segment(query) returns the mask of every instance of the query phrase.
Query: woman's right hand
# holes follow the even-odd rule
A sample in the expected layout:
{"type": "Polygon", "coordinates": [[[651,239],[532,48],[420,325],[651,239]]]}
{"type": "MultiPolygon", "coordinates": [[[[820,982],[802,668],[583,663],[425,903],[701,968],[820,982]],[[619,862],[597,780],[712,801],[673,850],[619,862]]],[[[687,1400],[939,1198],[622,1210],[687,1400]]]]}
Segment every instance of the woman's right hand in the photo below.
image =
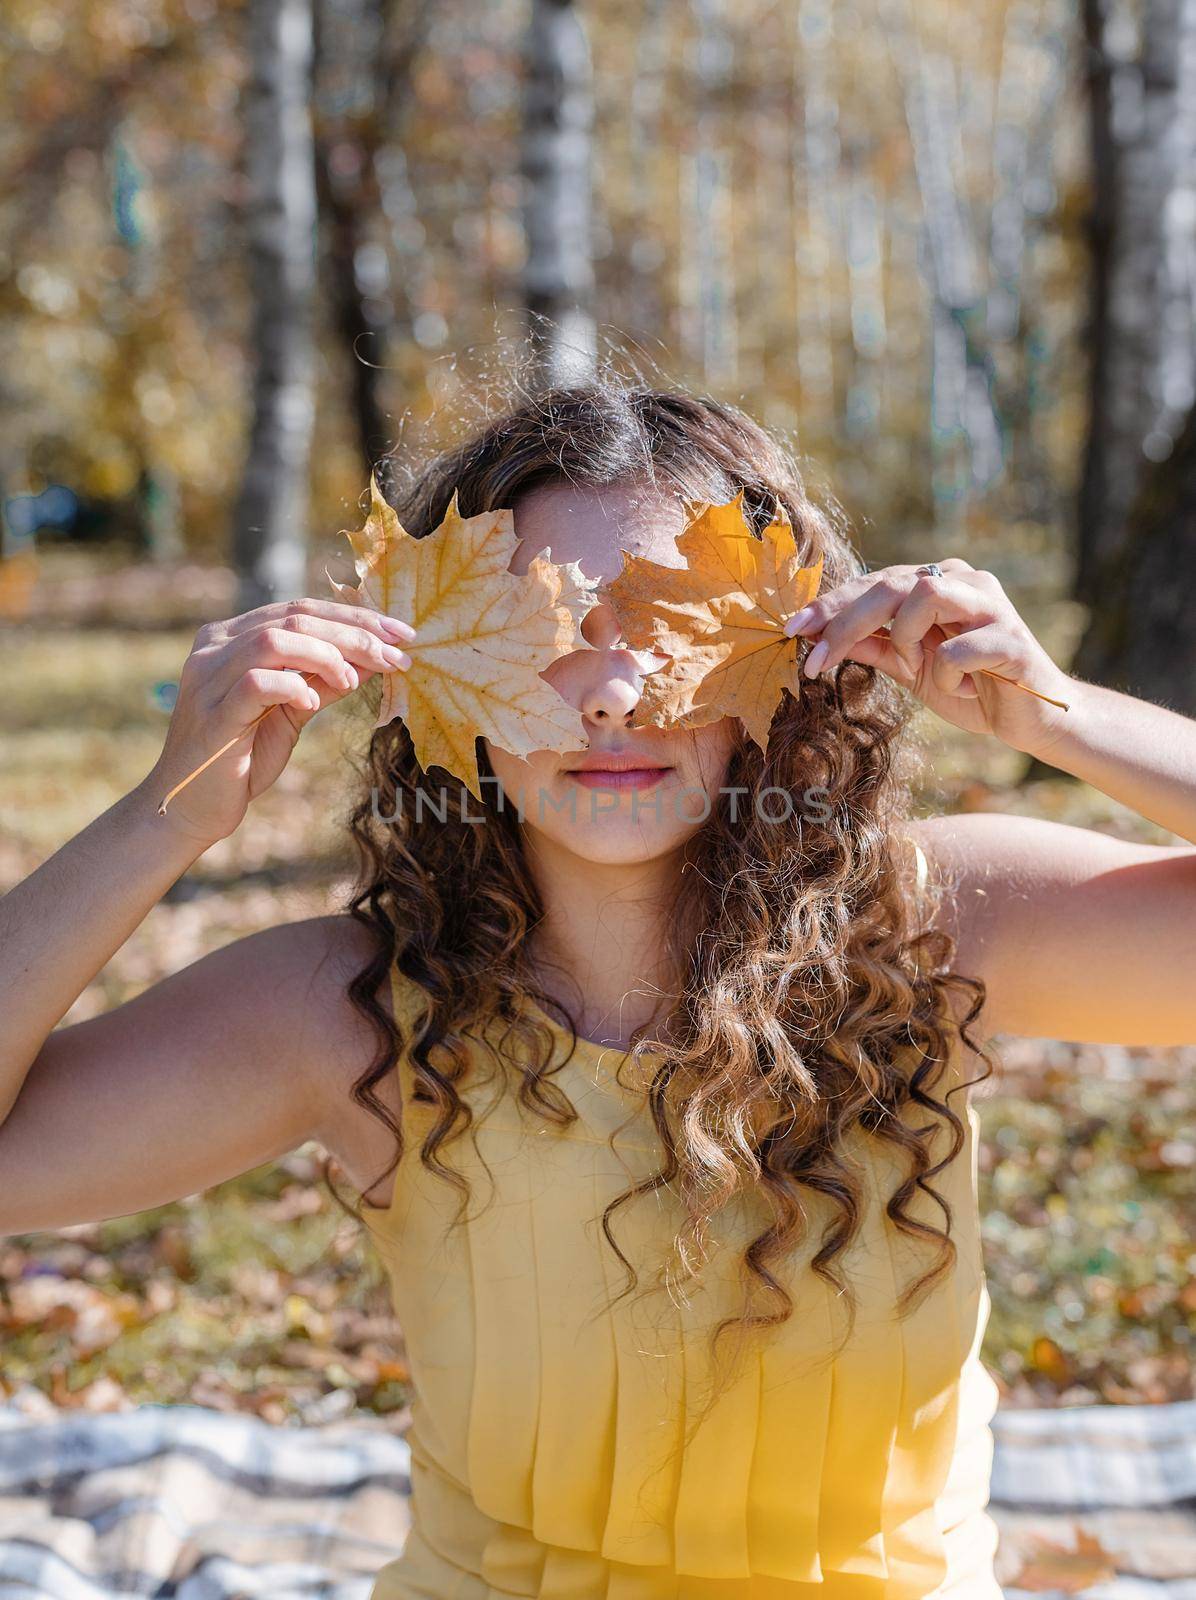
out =
{"type": "Polygon", "coordinates": [[[177,698],[161,755],[145,782],[158,801],[238,733],[243,736],[169,801],[165,819],[204,848],[236,831],[250,802],[275,781],[287,763],[304,726],[317,711],[357,689],[370,675],[409,668],[411,659],[399,646],[415,639],[413,627],[367,608],[334,601],[305,598],[268,604],[233,617],[201,626],[180,674],[177,698]]]}

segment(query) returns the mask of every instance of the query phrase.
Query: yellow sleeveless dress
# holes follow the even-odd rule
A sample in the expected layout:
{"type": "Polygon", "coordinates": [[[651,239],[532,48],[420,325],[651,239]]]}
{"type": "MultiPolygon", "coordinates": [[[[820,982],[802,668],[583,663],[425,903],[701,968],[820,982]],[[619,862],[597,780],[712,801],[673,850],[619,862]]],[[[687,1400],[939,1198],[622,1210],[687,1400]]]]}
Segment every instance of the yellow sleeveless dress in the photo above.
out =
{"type": "MultiPolygon", "coordinates": [[[[755,1194],[715,1218],[715,1250],[683,1304],[655,1283],[681,1214],[672,1191],[639,1197],[616,1210],[611,1229],[649,1292],[606,1305],[628,1280],[597,1225],[605,1203],[660,1164],[651,1117],[620,1053],[583,1040],[554,1079],[579,1114],[564,1130],[517,1105],[493,1052],[477,1047],[478,1083],[465,1086],[476,1130],[441,1147],[441,1157],[470,1181],[469,1220],[453,1226],[459,1192],[424,1166],[418,1154],[433,1108],[413,1098],[409,1063],[399,1061],[406,1142],[390,1206],[363,1208],[390,1282],[412,1372],[412,1524],[402,1556],[379,1571],[370,1600],[489,1600],[498,1595],[580,1600],[1002,1600],[992,1570],[997,1528],[986,1513],[997,1389],[978,1355],[990,1306],[981,1261],[976,1193],[977,1113],[957,1093],[950,1103],[965,1122],[966,1145],[934,1184],[951,1203],[958,1264],[905,1320],[894,1313],[898,1288],[927,1269],[931,1250],[886,1223],[883,1205],[903,1175],[895,1146],[859,1132],[847,1142],[870,1197],[859,1235],[834,1263],[858,1296],[853,1338],[833,1359],[845,1313],[832,1288],[808,1269],[831,1205],[810,1194],[808,1239],[794,1257],[793,1316],[766,1338],[756,1334],[730,1384],[692,1433],[711,1376],[708,1329],[742,1305],[736,1258],[765,1217],[755,1194]]],[[[392,969],[396,1015],[418,1004],[418,992],[392,969]]],[[[908,1209],[941,1226],[940,1210],[920,1192],[908,1209]]],[[[570,1037],[537,1010],[564,1059],[570,1037]]]]}

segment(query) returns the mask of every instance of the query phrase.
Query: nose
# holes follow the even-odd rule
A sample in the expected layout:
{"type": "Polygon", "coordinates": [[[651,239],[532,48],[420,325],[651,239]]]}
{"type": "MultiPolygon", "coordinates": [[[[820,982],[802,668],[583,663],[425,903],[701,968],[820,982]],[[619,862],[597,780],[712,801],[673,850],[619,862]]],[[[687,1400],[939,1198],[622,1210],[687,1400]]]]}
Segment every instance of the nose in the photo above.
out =
{"type": "Polygon", "coordinates": [[[600,680],[586,689],[581,698],[580,710],[585,720],[622,726],[627,726],[641,696],[635,682],[618,670],[603,672],[600,680]]]}
{"type": "Polygon", "coordinates": [[[640,660],[625,648],[617,615],[609,603],[601,602],[590,610],[582,624],[582,635],[594,649],[581,655],[589,669],[579,700],[579,707],[584,719],[598,723],[627,726],[640,700],[643,670],[651,665],[648,660],[640,660]]]}

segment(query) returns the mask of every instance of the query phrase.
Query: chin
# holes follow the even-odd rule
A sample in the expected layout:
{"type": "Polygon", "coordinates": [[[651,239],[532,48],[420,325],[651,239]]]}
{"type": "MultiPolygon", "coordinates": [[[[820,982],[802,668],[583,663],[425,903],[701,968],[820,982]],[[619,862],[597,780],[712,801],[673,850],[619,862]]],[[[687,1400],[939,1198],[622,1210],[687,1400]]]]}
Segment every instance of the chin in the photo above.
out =
{"type": "Polygon", "coordinates": [[[517,808],[529,833],[550,841],[579,859],[601,865],[640,864],[668,857],[678,851],[712,814],[719,797],[699,775],[678,766],[654,772],[627,772],[612,778],[562,770],[555,759],[520,761],[500,753],[492,761],[507,802],[517,808]]]}
{"type": "Polygon", "coordinates": [[[677,851],[704,824],[714,804],[671,774],[647,791],[618,792],[584,788],[565,778],[556,786],[553,797],[563,803],[559,812],[546,806],[543,816],[528,812],[527,824],[567,845],[576,855],[589,860],[607,862],[644,862],[665,857],[677,851]]]}
{"type": "Polygon", "coordinates": [[[557,828],[550,826],[542,827],[528,818],[528,832],[551,840],[557,847],[565,849],[578,860],[601,866],[642,865],[667,859],[677,853],[696,829],[645,828],[642,824],[609,819],[596,825],[557,828]]]}

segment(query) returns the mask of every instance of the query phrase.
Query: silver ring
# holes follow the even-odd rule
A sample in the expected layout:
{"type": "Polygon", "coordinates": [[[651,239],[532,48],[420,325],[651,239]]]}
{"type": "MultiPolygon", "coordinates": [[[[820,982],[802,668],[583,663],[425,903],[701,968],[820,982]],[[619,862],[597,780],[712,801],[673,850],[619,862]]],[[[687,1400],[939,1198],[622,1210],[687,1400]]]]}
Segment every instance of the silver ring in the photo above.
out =
{"type": "Polygon", "coordinates": [[[916,569],[917,575],[940,577],[944,575],[941,567],[935,562],[930,562],[921,566],[916,569]]]}

